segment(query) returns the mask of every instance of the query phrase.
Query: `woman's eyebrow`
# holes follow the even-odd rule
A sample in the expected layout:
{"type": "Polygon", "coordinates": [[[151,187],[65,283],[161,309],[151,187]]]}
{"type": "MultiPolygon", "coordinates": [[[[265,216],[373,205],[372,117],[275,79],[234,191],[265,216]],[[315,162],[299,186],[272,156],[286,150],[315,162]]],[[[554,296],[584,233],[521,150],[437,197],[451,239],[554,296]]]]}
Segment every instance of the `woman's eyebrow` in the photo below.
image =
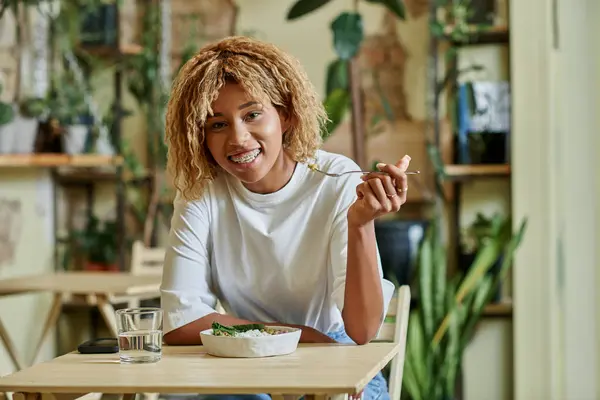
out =
{"type": "MultiPolygon", "coordinates": [[[[249,101],[251,102],[244,103],[239,106],[238,109],[241,110],[248,107],[259,104],[258,102],[254,101],[249,101]]],[[[219,117],[223,116],[223,114],[219,112],[218,112],[211,115],[207,116],[207,120],[209,118],[219,117]]]]}

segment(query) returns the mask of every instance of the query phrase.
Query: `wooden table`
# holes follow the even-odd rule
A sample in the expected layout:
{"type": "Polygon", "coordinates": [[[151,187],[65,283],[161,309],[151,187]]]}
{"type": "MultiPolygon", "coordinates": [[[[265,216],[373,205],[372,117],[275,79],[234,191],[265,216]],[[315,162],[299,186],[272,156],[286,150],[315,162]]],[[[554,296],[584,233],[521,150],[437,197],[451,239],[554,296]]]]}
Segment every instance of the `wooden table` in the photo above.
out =
{"type": "MultiPolygon", "coordinates": [[[[89,306],[97,307],[112,335],[117,336],[115,312],[113,305],[152,298],[159,296],[161,276],[132,275],[128,273],[110,272],[61,272],[57,273],[24,276],[6,279],[0,279],[0,297],[21,294],[45,292],[51,292],[54,296],[51,307],[43,327],[41,336],[36,346],[31,364],[35,363],[44,342],[51,331],[55,327],[63,305],[67,302],[89,306]]],[[[26,365],[19,356],[5,326],[0,317],[0,337],[13,362],[18,369],[22,369],[26,365]]]]}
{"type": "Polygon", "coordinates": [[[154,364],[119,364],[118,354],[100,355],[87,355],[72,353],[59,357],[49,362],[38,364],[0,379],[0,392],[16,392],[15,400],[39,400],[42,394],[53,394],[57,399],[72,398],[92,392],[129,395],[139,393],[253,394],[260,393],[295,395],[309,395],[323,397],[329,395],[359,393],[366,385],[398,352],[401,346],[396,343],[373,343],[362,346],[337,344],[301,344],[295,353],[281,357],[249,359],[217,358],[206,354],[201,346],[163,346],[163,359],[154,364]]]}

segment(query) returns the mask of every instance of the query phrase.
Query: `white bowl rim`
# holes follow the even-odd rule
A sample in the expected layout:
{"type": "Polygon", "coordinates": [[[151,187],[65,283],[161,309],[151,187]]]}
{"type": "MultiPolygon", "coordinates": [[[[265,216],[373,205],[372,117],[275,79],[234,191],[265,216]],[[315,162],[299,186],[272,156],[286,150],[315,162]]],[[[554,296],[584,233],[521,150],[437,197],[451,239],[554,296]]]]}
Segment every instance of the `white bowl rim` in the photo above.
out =
{"type": "Polygon", "coordinates": [[[303,329],[294,327],[284,326],[269,325],[265,327],[274,328],[282,328],[288,331],[286,332],[275,335],[271,335],[252,337],[240,337],[224,336],[212,335],[212,328],[207,329],[200,332],[200,335],[208,335],[217,338],[241,340],[253,339],[267,339],[277,337],[303,331],[301,330],[303,329]]]}

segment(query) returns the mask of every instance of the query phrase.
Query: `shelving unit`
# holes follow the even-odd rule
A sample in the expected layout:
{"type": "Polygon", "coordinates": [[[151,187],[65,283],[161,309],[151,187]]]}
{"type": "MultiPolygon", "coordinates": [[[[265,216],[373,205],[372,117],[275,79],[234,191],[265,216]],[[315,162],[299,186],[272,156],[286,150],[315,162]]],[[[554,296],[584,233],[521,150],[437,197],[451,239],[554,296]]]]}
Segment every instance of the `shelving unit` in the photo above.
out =
{"type": "MultiPolygon", "coordinates": [[[[60,235],[57,219],[58,211],[58,200],[57,196],[59,187],[75,187],[85,190],[86,196],[86,205],[88,218],[92,216],[95,193],[95,187],[97,183],[110,182],[115,185],[116,193],[116,211],[118,254],[118,266],[120,270],[126,270],[127,266],[125,262],[127,251],[125,229],[125,182],[138,183],[147,181],[147,177],[124,177],[124,160],[121,147],[121,121],[123,117],[122,98],[123,81],[121,68],[115,68],[114,77],[114,94],[112,108],[115,114],[115,119],[113,124],[110,128],[115,139],[115,155],[111,156],[95,154],[81,154],[73,155],[58,153],[0,154],[0,169],[46,168],[50,170],[52,179],[54,227],[54,261],[56,270],[61,269],[59,248],[67,242],[65,238],[60,235]]],[[[136,44],[120,44],[116,46],[102,45],[95,46],[83,45],[78,48],[96,57],[118,60],[124,57],[138,54],[142,51],[142,47],[136,44]]],[[[116,26],[120,26],[118,2],[117,1],[116,26]]],[[[117,27],[115,43],[120,43],[120,31],[117,27]]],[[[51,27],[50,32],[50,42],[54,33],[51,27]]]]}
{"type": "MultiPolygon", "coordinates": [[[[433,143],[439,151],[441,144],[441,115],[440,108],[444,96],[448,96],[446,91],[437,90],[443,81],[454,98],[458,97],[456,92],[458,75],[442,75],[439,70],[440,54],[443,46],[449,46],[459,49],[466,46],[481,45],[510,45],[510,34],[508,26],[493,26],[484,28],[474,25],[467,25],[467,32],[461,34],[462,38],[459,42],[454,39],[452,33],[455,26],[445,25],[441,35],[431,34],[429,46],[430,67],[429,65],[429,86],[436,89],[431,99],[429,111],[433,129],[433,143]]],[[[459,266],[460,260],[460,225],[463,184],[479,180],[502,179],[510,179],[511,175],[510,157],[507,149],[507,164],[458,164],[459,157],[455,156],[452,163],[438,167],[437,175],[439,180],[452,186],[452,198],[450,202],[450,247],[456,250],[456,265],[459,266]]],[[[430,10],[430,22],[433,27],[438,21],[438,7],[437,3],[432,3],[430,10]]],[[[458,63],[459,51],[456,51],[454,57],[446,60],[446,71],[457,67],[458,63]]],[[[509,307],[504,303],[500,303],[492,314],[486,310],[486,315],[494,314],[511,315],[505,307],[509,307]]],[[[459,132],[452,132],[455,137],[459,132]]],[[[452,109],[447,112],[456,112],[452,109]]]]}

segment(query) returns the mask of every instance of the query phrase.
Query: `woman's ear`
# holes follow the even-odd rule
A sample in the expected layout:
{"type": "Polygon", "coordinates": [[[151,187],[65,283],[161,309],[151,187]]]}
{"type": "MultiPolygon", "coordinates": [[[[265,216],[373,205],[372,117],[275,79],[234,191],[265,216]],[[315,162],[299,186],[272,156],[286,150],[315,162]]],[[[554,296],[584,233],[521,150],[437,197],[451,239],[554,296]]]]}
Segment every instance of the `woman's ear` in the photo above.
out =
{"type": "Polygon", "coordinates": [[[290,129],[292,125],[292,121],[289,113],[284,109],[278,109],[278,113],[280,118],[281,127],[281,131],[285,133],[286,132],[290,129]]]}

